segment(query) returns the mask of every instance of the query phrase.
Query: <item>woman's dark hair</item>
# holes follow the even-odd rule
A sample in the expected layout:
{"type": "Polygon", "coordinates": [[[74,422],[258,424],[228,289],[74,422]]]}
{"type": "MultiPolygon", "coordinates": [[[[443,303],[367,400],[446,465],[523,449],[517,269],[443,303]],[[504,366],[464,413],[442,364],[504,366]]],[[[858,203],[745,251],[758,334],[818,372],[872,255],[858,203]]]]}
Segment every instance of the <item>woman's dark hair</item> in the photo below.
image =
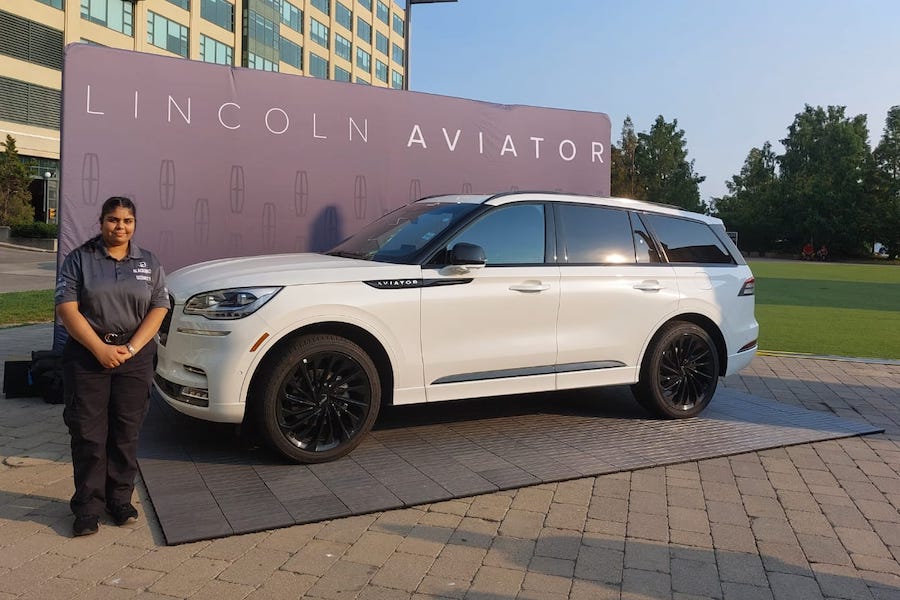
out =
{"type": "Polygon", "coordinates": [[[114,196],[107,199],[102,206],[99,221],[102,223],[105,216],[120,207],[131,211],[132,215],[136,218],[136,208],[134,203],[130,198],[118,196],[114,196]]]}

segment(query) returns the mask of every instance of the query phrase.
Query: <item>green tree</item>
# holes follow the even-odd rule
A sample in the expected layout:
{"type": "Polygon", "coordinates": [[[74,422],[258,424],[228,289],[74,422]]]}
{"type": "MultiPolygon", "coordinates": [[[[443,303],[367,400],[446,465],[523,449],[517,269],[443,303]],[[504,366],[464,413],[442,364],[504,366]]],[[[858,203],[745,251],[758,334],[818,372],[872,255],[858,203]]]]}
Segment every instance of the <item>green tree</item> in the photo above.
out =
{"type": "Polygon", "coordinates": [[[638,145],[638,137],[634,130],[633,123],[630,116],[626,116],[623,125],[619,146],[613,145],[612,149],[611,174],[611,195],[636,199],[644,199],[644,187],[640,184],[636,161],[636,156],[638,145]]]}
{"type": "Polygon", "coordinates": [[[713,210],[716,215],[723,220],[728,230],[737,231],[739,245],[743,250],[766,252],[774,249],[778,240],[784,236],[785,224],[785,209],[780,191],[780,183],[777,171],[777,157],[768,141],[760,148],[754,148],[749,152],[739,175],[735,175],[726,184],[729,193],[721,198],[714,199],[713,210]]]}
{"type": "Polygon", "coordinates": [[[651,127],[648,133],[639,133],[635,157],[636,171],[643,190],[642,198],[654,202],[670,204],[694,211],[703,212],[706,208],[700,201],[699,185],[706,178],[695,174],[693,161],[688,161],[685,137],[685,131],[677,128],[677,119],[668,124],[660,114],[651,127]]]}
{"type": "Polygon", "coordinates": [[[845,117],[845,107],[830,105],[827,109],[806,105],[804,111],[797,114],[782,142],[786,152],[778,159],[785,201],[790,208],[792,227],[788,234],[790,242],[797,248],[807,241],[817,246],[825,243],[833,253],[857,255],[865,253],[865,240],[871,215],[875,212],[874,197],[866,182],[870,180],[873,166],[865,114],[851,118],[845,117]]]}
{"type": "Polygon", "coordinates": [[[872,232],[872,240],[886,244],[892,256],[900,255],[900,106],[893,106],[888,112],[883,135],[873,154],[875,165],[875,217],[872,232]]]}
{"type": "Polygon", "coordinates": [[[15,225],[33,222],[34,212],[31,203],[31,197],[28,187],[31,179],[28,175],[27,169],[19,157],[14,138],[7,134],[5,142],[0,142],[4,149],[0,154],[0,225],[15,225]]]}

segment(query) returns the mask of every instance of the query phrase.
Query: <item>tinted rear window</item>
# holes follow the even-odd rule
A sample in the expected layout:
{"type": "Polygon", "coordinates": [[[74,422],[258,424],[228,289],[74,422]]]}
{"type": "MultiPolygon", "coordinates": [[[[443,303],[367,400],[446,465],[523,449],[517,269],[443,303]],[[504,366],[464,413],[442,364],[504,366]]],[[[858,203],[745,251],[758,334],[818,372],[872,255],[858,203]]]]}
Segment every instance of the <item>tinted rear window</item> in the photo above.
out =
{"type": "Polygon", "coordinates": [[[707,224],[697,221],[655,214],[646,213],[641,216],[650,225],[660,242],[669,262],[680,263],[721,263],[734,264],[734,260],[722,242],[713,232],[707,224]]]}

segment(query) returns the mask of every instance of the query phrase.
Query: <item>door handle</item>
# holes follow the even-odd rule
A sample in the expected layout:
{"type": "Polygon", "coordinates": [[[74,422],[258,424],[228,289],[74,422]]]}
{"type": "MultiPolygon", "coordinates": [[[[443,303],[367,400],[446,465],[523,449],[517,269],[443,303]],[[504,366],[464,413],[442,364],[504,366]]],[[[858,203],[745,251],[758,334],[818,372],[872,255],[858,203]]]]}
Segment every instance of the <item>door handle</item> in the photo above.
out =
{"type": "Polygon", "coordinates": [[[644,281],[634,284],[632,288],[643,291],[658,291],[664,288],[657,280],[644,280],[644,281]]]}
{"type": "Polygon", "coordinates": [[[550,288],[550,284],[543,284],[537,280],[533,282],[525,282],[508,286],[510,290],[528,293],[538,292],[547,290],[550,288]]]}

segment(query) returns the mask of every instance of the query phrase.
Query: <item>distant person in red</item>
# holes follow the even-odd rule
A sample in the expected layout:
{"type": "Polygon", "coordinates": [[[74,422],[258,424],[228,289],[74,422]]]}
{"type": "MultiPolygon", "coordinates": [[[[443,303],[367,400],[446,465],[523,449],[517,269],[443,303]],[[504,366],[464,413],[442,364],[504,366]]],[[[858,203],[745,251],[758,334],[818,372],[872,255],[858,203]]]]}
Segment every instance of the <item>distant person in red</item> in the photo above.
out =
{"type": "Polygon", "coordinates": [[[814,250],[812,245],[809,241],[802,247],[802,259],[807,260],[811,260],[814,255],[814,250]]]}
{"type": "Polygon", "coordinates": [[[828,257],[828,252],[827,247],[823,244],[819,249],[817,253],[817,256],[818,260],[822,261],[826,261],[828,257]]]}

